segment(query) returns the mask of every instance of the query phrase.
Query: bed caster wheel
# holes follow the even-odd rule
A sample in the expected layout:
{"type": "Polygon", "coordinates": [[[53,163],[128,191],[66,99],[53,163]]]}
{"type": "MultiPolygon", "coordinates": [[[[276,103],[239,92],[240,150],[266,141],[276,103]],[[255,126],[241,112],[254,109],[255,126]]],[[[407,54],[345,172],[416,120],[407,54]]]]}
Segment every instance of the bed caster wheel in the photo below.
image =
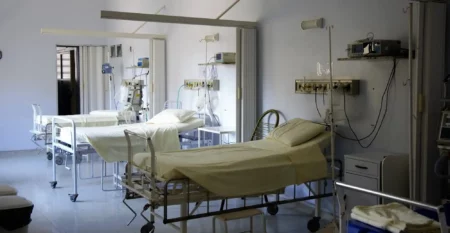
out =
{"type": "Polygon", "coordinates": [[[155,231],[154,223],[148,223],[142,227],[140,231],[142,233],[154,233],[155,231]]]}
{"type": "Polygon", "coordinates": [[[52,189],[55,189],[57,184],[57,181],[51,181],[50,184],[52,189]]]}
{"type": "Polygon", "coordinates": [[[317,232],[320,228],[320,217],[312,217],[314,218],[309,221],[308,220],[307,227],[310,232],[317,232]]]}
{"type": "Polygon", "coordinates": [[[47,152],[46,154],[47,156],[47,158],[50,162],[53,158],[53,156],[52,152],[47,152]]]}
{"type": "Polygon", "coordinates": [[[69,194],[70,199],[72,202],[76,202],[78,195],[79,194],[69,194]]]}
{"type": "Polygon", "coordinates": [[[267,212],[271,215],[275,215],[277,214],[279,210],[277,205],[273,204],[274,205],[269,205],[267,208],[267,212]]]}
{"type": "Polygon", "coordinates": [[[57,165],[61,165],[65,162],[64,161],[63,157],[59,156],[56,156],[55,158],[55,162],[57,165]]]}

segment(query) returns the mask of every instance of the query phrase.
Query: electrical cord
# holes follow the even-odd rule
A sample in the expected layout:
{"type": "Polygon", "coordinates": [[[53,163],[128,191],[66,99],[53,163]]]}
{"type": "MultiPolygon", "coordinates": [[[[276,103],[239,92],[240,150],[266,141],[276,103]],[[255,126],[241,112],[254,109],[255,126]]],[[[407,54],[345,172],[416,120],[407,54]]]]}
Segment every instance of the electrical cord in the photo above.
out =
{"type": "Polygon", "coordinates": [[[317,100],[317,88],[315,88],[315,104],[317,112],[320,118],[322,119],[322,116],[318,107],[317,100]]]}
{"type": "Polygon", "coordinates": [[[384,121],[388,111],[389,95],[389,91],[391,87],[392,82],[395,77],[396,71],[396,67],[398,63],[394,58],[394,63],[393,68],[381,100],[381,104],[379,112],[376,123],[371,132],[367,136],[362,138],[358,138],[357,134],[356,134],[351,125],[346,109],[346,99],[345,90],[343,90],[344,106],[344,112],[347,122],[352,133],[355,138],[349,138],[344,136],[337,133],[336,134],[341,137],[345,139],[353,141],[357,141],[359,145],[363,148],[369,148],[373,143],[377,137],[379,133],[384,121]],[[361,142],[366,139],[372,136],[375,131],[376,131],[375,135],[369,143],[369,144],[365,146],[361,142]],[[384,101],[386,106],[379,126],[378,125],[378,121],[379,123],[384,101]]]}

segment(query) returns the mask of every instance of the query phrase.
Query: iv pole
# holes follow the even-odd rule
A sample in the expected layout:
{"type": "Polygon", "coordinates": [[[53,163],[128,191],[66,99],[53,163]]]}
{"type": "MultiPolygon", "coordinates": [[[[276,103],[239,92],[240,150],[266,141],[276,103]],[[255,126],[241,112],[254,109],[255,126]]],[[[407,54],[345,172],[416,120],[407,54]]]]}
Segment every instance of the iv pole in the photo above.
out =
{"type": "MultiPolygon", "coordinates": [[[[334,27],[334,25],[330,25],[325,28],[328,30],[329,48],[329,71],[330,69],[329,76],[329,101],[330,105],[327,118],[328,122],[327,122],[330,126],[331,137],[330,140],[331,165],[332,177],[333,183],[335,179],[335,138],[334,131],[335,133],[334,121],[333,112],[334,114],[333,105],[333,77],[332,54],[332,30],[334,27]]],[[[303,30],[313,29],[318,28],[324,28],[324,19],[320,18],[315,20],[303,21],[301,25],[303,30]]],[[[333,222],[335,225],[335,229],[338,229],[336,218],[336,193],[333,191],[333,222]]],[[[335,190],[334,186],[333,190],[335,190]]]]}
{"type": "MultiPolygon", "coordinates": [[[[207,69],[209,64],[208,55],[208,43],[210,42],[214,42],[219,40],[219,34],[216,34],[212,35],[208,35],[204,38],[199,41],[201,42],[205,41],[205,62],[204,67],[205,65],[204,74],[204,91],[205,89],[204,96],[205,100],[204,101],[204,107],[203,111],[204,113],[204,117],[203,122],[204,120],[204,125],[206,125],[206,115],[208,111],[208,101],[206,100],[208,93],[209,89],[207,81],[207,77],[208,73],[207,69]]],[[[213,117],[215,116],[210,116],[213,117]]]]}

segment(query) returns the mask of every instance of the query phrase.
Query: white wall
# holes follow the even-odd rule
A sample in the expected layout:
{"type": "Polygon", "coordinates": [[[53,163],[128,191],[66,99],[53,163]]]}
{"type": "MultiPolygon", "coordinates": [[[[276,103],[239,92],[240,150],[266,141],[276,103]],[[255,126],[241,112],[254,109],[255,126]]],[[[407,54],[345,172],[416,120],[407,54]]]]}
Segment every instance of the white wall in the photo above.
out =
{"type": "MultiPolygon", "coordinates": [[[[328,58],[328,35],[326,30],[314,30],[302,31],[299,24],[303,20],[324,17],[327,24],[333,24],[333,49],[335,76],[352,76],[362,81],[361,96],[348,98],[347,108],[357,134],[361,137],[371,131],[377,116],[382,94],[392,68],[392,61],[337,61],[336,57],[346,57],[346,45],[354,40],[366,37],[367,33],[373,32],[378,39],[397,39],[402,41],[406,48],[407,36],[407,15],[401,10],[409,4],[407,0],[390,1],[350,0],[329,1],[325,0],[283,0],[279,1],[259,0],[246,0],[237,4],[223,19],[258,21],[259,25],[259,112],[272,108],[282,111],[287,119],[298,117],[319,121],[314,102],[314,95],[300,95],[294,93],[294,80],[306,76],[315,76],[317,62],[326,62],[328,58]]],[[[198,40],[203,35],[219,32],[222,40],[217,43],[220,49],[226,50],[235,46],[234,29],[227,29],[199,26],[148,24],[143,30],[150,33],[164,32],[168,33],[168,99],[175,99],[182,80],[198,73],[196,62],[204,60],[204,50],[198,40]]],[[[407,79],[407,61],[402,59],[398,65],[396,78],[389,99],[389,112],[378,137],[370,149],[361,149],[356,143],[338,140],[338,147],[340,154],[372,150],[380,150],[407,153],[408,149],[407,115],[408,109],[408,88],[401,84],[407,79]]],[[[211,18],[216,17],[233,2],[232,0],[214,1],[201,0],[191,1],[182,0],[159,1],[130,1],[126,4],[121,4],[116,0],[109,4],[109,9],[147,13],[152,13],[165,4],[166,8],[161,14],[211,18]]],[[[132,31],[141,23],[124,21],[108,21],[107,26],[132,31]]],[[[188,101],[196,98],[184,90],[181,96],[188,101]]],[[[350,136],[347,125],[342,121],[340,131],[350,136]]],[[[342,96],[338,96],[338,110],[343,108],[342,96]]],[[[319,106],[323,112],[325,108],[319,95],[319,106]]]]}
{"type": "Polygon", "coordinates": [[[0,105],[2,109],[0,116],[0,151],[30,149],[36,148],[29,140],[32,135],[28,132],[32,126],[32,115],[31,104],[36,103],[41,104],[43,112],[47,114],[57,114],[57,90],[55,57],[57,44],[62,45],[79,45],[94,44],[98,45],[105,44],[104,39],[93,38],[40,35],[40,28],[53,28],[104,30],[104,21],[100,19],[100,11],[104,6],[104,1],[79,0],[75,1],[69,0],[3,0],[0,4],[0,48],[3,52],[3,58],[0,62],[0,105]]]}

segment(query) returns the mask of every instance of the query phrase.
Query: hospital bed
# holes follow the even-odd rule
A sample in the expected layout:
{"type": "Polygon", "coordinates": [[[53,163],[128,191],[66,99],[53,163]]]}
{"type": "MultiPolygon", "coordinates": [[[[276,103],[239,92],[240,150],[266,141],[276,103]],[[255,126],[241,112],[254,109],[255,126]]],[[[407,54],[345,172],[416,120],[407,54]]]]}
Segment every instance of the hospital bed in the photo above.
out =
{"type": "Polygon", "coordinates": [[[137,197],[145,197],[149,202],[140,214],[149,222],[141,228],[141,232],[153,232],[155,218],[159,218],[166,224],[183,233],[187,233],[187,221],[194,219],[250,209],[267,207],[269,213],[274,214],[278,211],[278,205],[288,203],[312,200],[316,200],[316,216],[312,221],[316,221],[320,215],[320,199],[333,196],[332,192],[326,189],[327,180],[330,174],[330,170],[339,170],[341,175],[342,165],[339,161],[337,167],[333,168],[326,166],[331,160],[326,158],[322,152],[329,146],[330,138],[330,132],[324,132],[299,145],[291,147],[272,139],[266,139],[231,145],[225,145],[172,152],[156,152],[151,138],[145,137],[138,133],[126,129],[125,133],[129,147],[126,173],[121,182],[127,190],[123,203],[136,215],[135,211],[126,203],[126,199],[131,199],[137,197]],[[309,195],[300,197],[295,186],[292,197],[282,197],[286,186],[303,184],[309,189],[309,195]],[[135,139],[147,141],[147,152],[135,153],[133,149],[133,144],[135,139]],[[180,205],[180,214],[175,216],[167,209],[173,205],[180,205]],[[236,206],[227,205],[232,199],[244,201],[236,206]],[[150,210],[150,221],[143,214],[146,210],[150,210]],[[156,212],[157,207],[163,207],[163,215],[156,212]],[[213,201],[221,202],[218,207],[214,207],[213,201]],[[136,169],[141,173],[137,176],[132,172],[136,169]],[[258,200],[247,201],[249,197],[258,200]],[[179,226],[175,225],[176,222],[180,222],[179,226]],[[201,207],[202,203],[207,205],[201,207]],[[317,185],[314,189],[313,184],[317,185]]]}
{"type": "MultiPolygon", "coordinates": [[[[114,163],[114,182],[117,182],[121,178],[119,174],[119,162],[127,160],[127,154],[128,146],[123,131],[129,129],[136,131],[141,135],[153,138],[159,151],[180,150],[179,134],[184,132],[193,130],[203,126],[203,119],[192,117],[185,121],[178,123],[163,123],[159,124],[143,123],[128,124],[103,127],[77,127],[74,120],[63,117],[54,117],[52,124],[52,135],[57,135],[52,138],[52,146],[56,156],[53,162],[53,179],[50,183],[52,188],[55,188],[57,184],[56,175],[56,161],[61,155],[65,155],[67,164],[67,157],[72,157],[72,164],[71,168],[66,165],[66,168],[72,170],[73,186],[73,193],[69,195],[71,201],[75,202],[78,196],[78,173],[77,164],[81,163],[83,155],[98,154],[105,162],[114,163]],[[55,122],[64,122],[71,127],[61,127],[55,122]]],[[[146,144],[145,143],[137,143],[133,144],[133,149],[144,151],[146,144]]],[[[103,177],[104,171],[102,166],[102,187],[103,185],[103,177]]]]}
{"type": "MultiPolygon", "coordinates": [[[[79,127],[109,126],[127,123],[131,123],[135,113],[128,111],[118,111],[100,110],[96,110],[98,111],[93,111],[89,114],[72,115],[62,116],[72,120],[79,127]]],[[[47,148],[47,159],[52,161],[53,157],[51,143],[51,128],[52,120],[54,116],[50,115],[43,115],[40,106],[36,104],[32,104],[33,112],[33,126],[30,132],[32,134],[31,141],[39,147],[43,149],[47,148]],[[38,141],[43,141],[44,147],[39,144],[38,141]]],[[[58,121],[56,122],[60,127],[70,126],[69,122],[63,121],[58,121]]]]}

